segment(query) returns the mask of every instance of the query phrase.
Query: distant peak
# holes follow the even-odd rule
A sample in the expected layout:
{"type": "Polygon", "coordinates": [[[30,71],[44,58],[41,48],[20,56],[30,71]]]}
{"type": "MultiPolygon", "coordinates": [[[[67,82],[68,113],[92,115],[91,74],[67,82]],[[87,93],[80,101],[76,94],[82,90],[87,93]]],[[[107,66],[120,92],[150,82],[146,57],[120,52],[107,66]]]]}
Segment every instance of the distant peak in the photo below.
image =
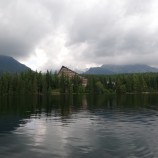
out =
{"type": "Polygon", "coordinates": [[[2,55],[1,53],[0,58],[0,74],[6,72],[13,73],[17,72],[21,72],[31,69],[29,68],[23,64],[22,64],[18,61],[12,57],[6,55],[2,55]]]}
{"type": "Polygon", "coordinates": [[[89,69],[86,73],[89,74],[115,74],[130,73],[139,73],[154,72],[158,72],[158,69],[154,67],[149,66],[144,64],[132,64],[116,65],[105,64],[100,67],[94,67],[89,69]]]}
{"type": "Polygon", "coordinates": [[[0,54],[1,57],[5,57],[12,58],[11,56],[0,54]]]}

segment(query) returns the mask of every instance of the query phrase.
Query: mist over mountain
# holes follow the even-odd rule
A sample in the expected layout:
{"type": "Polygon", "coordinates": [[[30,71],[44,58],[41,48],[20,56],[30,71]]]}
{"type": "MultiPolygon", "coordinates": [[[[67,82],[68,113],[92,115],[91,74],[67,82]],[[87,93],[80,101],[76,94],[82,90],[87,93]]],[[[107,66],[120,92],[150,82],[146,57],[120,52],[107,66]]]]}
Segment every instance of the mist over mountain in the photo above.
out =
{"type": "Polygon", "coordinates": [[[6,73],[4,72],[12,73],[21,72],[29,70],[30,68],[23,64],[22,64],[16,60],[12,57],[3,55],[0,55],[0,73],[6,73]]]}
{"type": "MultiPolygon", "coordinates": [[[[154,72],[158,72],[158,68],[152,67],[144,64],[126,65],[107,65],[105,64],[99,67],[92,67],[87,70],[84,74],[115,74],[132,73],[139,73],[154,72]]],[[[7,72],[10,73],[16,73],[26,71],[30,69],[30,68],[23,64],[22,64],[16,60],[12,57],[4,55],[0,55],[0,74],[7,72]]],[[[81,74],[83,73],[83,71],[75,70],[77,72],[81,74]]]]}
{"type": "Polygon", "coordinates": [[[100,67],[95,67],[89,68],[89,70],[84,73],[87,74],[115,74],[130,73],[139,73],[154,72],[158,72],[158,68],[152,67],[147,65],[141,64],[136,64],[134,65],[103,65],[100,67]]]}

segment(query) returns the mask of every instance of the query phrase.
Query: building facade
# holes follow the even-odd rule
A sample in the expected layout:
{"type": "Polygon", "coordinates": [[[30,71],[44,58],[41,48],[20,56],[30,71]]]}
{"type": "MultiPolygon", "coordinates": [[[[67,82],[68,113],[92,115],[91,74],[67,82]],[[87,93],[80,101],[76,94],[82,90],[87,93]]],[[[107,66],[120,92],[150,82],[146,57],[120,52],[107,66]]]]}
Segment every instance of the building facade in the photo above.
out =
{"type": "Polygon", "coordinates": [[[70,79],[76,76],[77,76],[81,79],[82,83],[82,84],[85,88],[87,86],[88,80],[84,77],[80,75],[76,72],[64,66],[62,66],[58,73],[58,77],[59,77],[63,76],[61,75],[68,76],[70,79]]]}

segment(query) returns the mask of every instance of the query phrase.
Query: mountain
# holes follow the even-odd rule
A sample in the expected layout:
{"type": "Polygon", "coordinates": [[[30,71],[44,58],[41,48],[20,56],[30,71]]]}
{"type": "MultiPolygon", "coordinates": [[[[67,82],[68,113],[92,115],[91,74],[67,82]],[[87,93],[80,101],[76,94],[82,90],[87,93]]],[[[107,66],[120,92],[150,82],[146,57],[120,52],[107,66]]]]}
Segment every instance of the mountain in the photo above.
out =
{"type": "Polygon", "coordinates": [[[156,68],[146,65],[141,64],[137,64],[135,65],[103,65],[100,67],[96,67],[90,68],[87,72],[86,70],[85,74],[115,74],[130,73],[138,73],[153,72],[158,72],[158,68],[156,68]]]}
{"type": "Polygon", "coordinates": [[[22,64],[13,58],[9,56],[1,55],[0,56],[0,73],[8,72],[9,73],[21,72],[31,69],[29,68],[23,64],[22,64]]]}

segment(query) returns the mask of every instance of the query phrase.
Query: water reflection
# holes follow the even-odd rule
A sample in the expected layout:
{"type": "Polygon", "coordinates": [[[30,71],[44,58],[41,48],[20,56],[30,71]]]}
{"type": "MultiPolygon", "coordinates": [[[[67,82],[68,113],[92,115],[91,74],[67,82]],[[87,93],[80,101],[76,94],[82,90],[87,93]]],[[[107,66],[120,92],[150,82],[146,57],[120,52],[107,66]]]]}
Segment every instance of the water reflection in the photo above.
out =
{"type": "Polygon", "coordinates": [[[114,95],[110,96],[102,95],[71,95],[49,96],[8,96],[0,98],[0,156],[5,158],[10,156],[11,153],[13,157],[49,157],[98,157],[119,158],[127,158],[125,157],[134,158],[140,157],[149,158],[158,157],[158,133],[157,135],[158,127],[158,113],[157,109],[158,105],[158,101],[157,94],[153,94],[149,95],[145,94],[139,95],[126,95],[118,96],[114,95]]]}

